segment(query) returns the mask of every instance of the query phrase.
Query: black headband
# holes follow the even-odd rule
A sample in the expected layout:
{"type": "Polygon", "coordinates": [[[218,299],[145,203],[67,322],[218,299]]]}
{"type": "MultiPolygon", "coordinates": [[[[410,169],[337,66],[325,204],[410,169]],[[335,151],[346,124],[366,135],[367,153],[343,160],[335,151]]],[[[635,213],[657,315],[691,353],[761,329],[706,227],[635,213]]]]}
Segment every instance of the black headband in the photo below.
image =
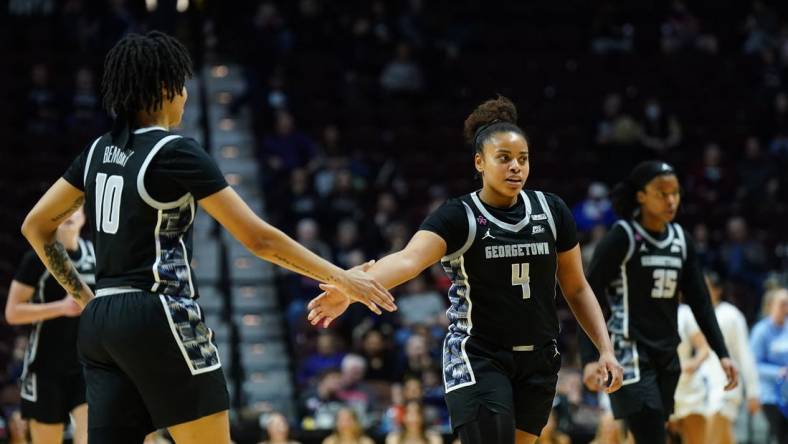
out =
{"type": "Polygon", "coordinates": [[[482,133],[494,125],[501,122],[499,119],[495,119],[491,121],[478,127],[475,133],[474,138],[474,147],[478,146],[480,141],[479,139],[482,133]]]}
{"type": "Polygon", "coordinates": [[[644,189],[647,184],[657,176],[666,175],[676,175],[674,168],[668,163],[660,161],[647,161],[641,163],[634,168],[628,179],[631,185],[635,187],[636,190],[644,189]]]}

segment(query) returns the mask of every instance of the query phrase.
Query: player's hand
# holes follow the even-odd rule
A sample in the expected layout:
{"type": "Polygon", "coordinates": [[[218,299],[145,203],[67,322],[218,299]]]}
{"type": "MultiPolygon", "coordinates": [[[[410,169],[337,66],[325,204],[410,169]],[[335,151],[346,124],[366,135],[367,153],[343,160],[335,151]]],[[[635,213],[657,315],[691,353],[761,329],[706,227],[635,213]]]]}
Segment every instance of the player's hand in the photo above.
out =
{"type": "Polygon", "coordinates": [[[326,284],[319,286],[325,291],[332,291],[335,289],[342,292],[351,299],[366,305],[369,309],[377,314],[382,314],[380,307],[390,312],[397,310],[393,297],[386,288],[365,271],[374,264],[373,260],[344,272],[339,283],[331,285],[326,284]]]}
{"type": "Polygon", "coordinates": [[[599,360],[597,362],[598,367],[597,374],[601,383],[601,388],[605,389],[606,393],[611,393],[616,391],[623,385],[623,367],[621,366],[612,352],[606,352],[600,354],[599,360]]]}
{"type": "Polygon", "coordinates": [[[758,398],[749,398],[747,404],[747,409],[749,413],[753,415],[757,413],[761,408],[761,404],[758,398]]]}
{"type": "Polygon", "coordinates": [[[313,326],[322,323],[323,328],[327,328],[331,322],[345,312],[351,303],[351,299],[343,293],[339,291],[333,286],[322,284],[319,286],[326,291],[310,301],[307,307],[310,310],[307,319],[313,326]]]}
{"type": "Polygon", "coordinates": [[[596,362],[592,362],[587,364],[586,364],[583,370],[583,381],[588,390],[596,392],[600,390],[602,381],[599,376],[599,364],[596,362]]]}
{"type": "Polygon", "coordinates": [[[65,317],[79,317],[82,311],[82,307],[70,294],[60,301],[61,307],[61,315],[65,317]]]}
{"type": "Polygon", "coordinates": [[[722,358],[720,361],[721,366],[726,375],[727,379],[727,383],[724,389],[725,391],[729,391],[735,388],[738,384],[738,371],[733,361],[729,358],[722,358]]]}

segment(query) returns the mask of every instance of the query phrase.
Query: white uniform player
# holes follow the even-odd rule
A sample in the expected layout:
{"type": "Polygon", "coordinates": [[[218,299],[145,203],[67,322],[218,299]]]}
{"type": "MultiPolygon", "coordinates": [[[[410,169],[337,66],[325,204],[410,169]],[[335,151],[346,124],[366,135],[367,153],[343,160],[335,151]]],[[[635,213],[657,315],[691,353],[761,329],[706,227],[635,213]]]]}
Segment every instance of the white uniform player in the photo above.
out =
{"type": "MultiPolygon", "coordinates": [[[[677,349],[682,368],[682,372],[675,393],[675,408],[670,420],[678,420],[694,414],[704,416],[708,413],[707,384],[703,374],[699,369],[702,362],[706,361],[710,352],[689,306],[680,303],[678,310],[678,329],[681,341],[677,349]]],[[[721,390],[725,383],[719,386],[721,390]]]]}
{"type": "MultiPolygon", "coordinates": [[[[735,420],[744,398],[758,400],[760,389],[757,370],[752,352],[749,347],[749,340],[747,324],[743,315],[733,304],[722,301],[715,308],[715,313],[731,357],[741,372],[744,383],[731,391],[711,390],[710,394],[710,414],[720,413],[731,421],[735,420]]],[[[712,354],[711,359],[707,360],[701,368],[702,373],[708,378],[711,387],[722,387],[725,383],[725,376],[719,368],[716,355],[712,354]]]]}

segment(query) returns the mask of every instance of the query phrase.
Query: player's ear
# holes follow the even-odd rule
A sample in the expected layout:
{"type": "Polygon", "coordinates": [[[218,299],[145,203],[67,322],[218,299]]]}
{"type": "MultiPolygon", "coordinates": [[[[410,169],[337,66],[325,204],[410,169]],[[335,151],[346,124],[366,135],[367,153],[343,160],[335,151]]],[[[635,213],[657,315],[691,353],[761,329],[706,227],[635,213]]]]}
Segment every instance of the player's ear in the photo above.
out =
{"type": "Polygon", "coordinates": [[[645,201],[646,197],[646,194],[644,190],[638,190],[636,193],[636,198],[638,203],[642,205],[645,201]]]}
{"type": "Polygon", "coordinates": [[[484,158],[482,153],[478,152],[476,152],[474,156],[474,160],[476,171],[480,174],[482,174],[484,169],[484,158]]]}

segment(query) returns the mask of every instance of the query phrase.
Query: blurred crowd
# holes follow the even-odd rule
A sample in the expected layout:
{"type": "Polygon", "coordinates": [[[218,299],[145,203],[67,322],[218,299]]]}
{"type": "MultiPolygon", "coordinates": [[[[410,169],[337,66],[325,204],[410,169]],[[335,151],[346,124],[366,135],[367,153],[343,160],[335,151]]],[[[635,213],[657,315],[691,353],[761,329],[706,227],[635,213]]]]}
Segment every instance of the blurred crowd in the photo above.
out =
{"type": "MultiPolygon", "coordinates": [[[[20,190],[3,210],[0,246],[10,253],[0,261],[0,293],[4,293],[25,246],[17,232],[25,212],[91,136],[108,126],[97,92],[103,54],[123,33],[155,28],[176,34],[196,49],[197,36],[205,36],[205,50],[218,59],[241,62],[248,88],[226,106],[229,117],[248,109],[253,117],[268,219],[318,254],[347,268],[402,248],[427,214],[447,198],[475,190],[471,151],[461,140],[462,121],[477,103],[500,92],[516,100],[532,151],[530,187],[558,193],[573,209],[586,261],[614,219],[607,191],[639,160],[659,157],[675,164],[684,192],[679,220],[693,236],[704,266],[722,275],[725,297],[742,309],[751,325],[759,320],[763,293],[788,281],[788,240],[784,223],[788,211],[788,5],[778,1],[661,2],[657,5],[599,0],[578,5],[461,1],[239,1],[232,9],[210,1],[196,3],[185,16],[163,6],[148,12],[143,1],[63,1],[10,1],[2,14],[14,24],[0,30],[2,50],[13,63],[1,74],[13,106],[0,107],[1,130],[16,147],[3,150],[42,167],[28,178],[7,162],[0,162],[0,185],[20,190]]],[[[315,282],[287,273],[278,278],[295,366],[293,376],[298,388],[298,418],[268,413],[260,418],[271,443],[287,443],[287,429],[334,431],[325,443],[364,442],[363,432],[391,443],[432,442],[449,427],[439,367],[449,281],[438,265],[395,292],[400,310],[378,317],[355,305],[325,331],[307,325],[304,304],[320,292],[315,282]]],[[[592,437],[599,419],[597,397],[583,391],[574,352],[576,324],[563,304],[561,348],[565,357],[550,433],[592,437]]],[[[13,404],[24,342],[7,325],[0,328],[4,405],[13,404]]]]}

